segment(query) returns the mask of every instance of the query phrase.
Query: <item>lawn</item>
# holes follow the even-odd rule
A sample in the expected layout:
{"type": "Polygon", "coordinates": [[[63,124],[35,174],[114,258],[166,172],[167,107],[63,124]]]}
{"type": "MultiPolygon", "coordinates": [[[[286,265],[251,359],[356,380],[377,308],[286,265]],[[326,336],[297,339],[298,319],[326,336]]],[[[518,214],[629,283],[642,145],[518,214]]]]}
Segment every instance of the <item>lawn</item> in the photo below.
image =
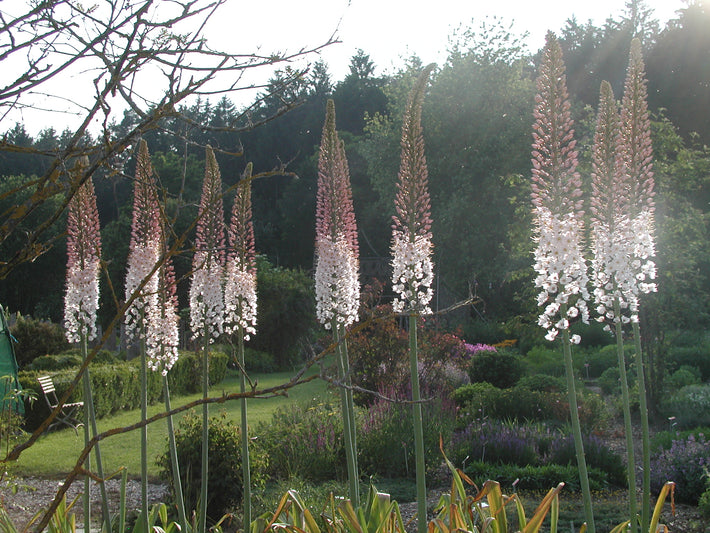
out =
{"type": "MultiPolygon", "coordinates": [[[[83,430],[76,434],[70,428],[45,434],[30,448],[24,451],[17,463],[15,473],[19,475],[61,478],[73,469],[77,457],[83,447],[83,430]]],[[[101,442],[101,450],[105,473],[113,473],[124,465],[128,470],[129,476],[138,477],[140,469],[140,433],[136,430],[125,434],[112,436],[101,442]]],[[[287,396],[250,400],[248,406],[249,423],[253,426],[262,421],[268,421],[275,409],[290,402],[305,401],[330,394],[324,381],[314,380],[304,385],[291,389],[287,396]]],[[[155,479],[159,473],[154,460],[167,449],[167,420],[161,420],[148,426],[148,441],[149,477],[155,479]]],[[[132,410],[98,420],[99,433],[114,428],[129,426],[140,420],[140,410],[132,410]]],[[[257,380],[259,389],[275,386],[286,382],[293,376],[292,372],[251,375],[257,380]]],[[[211,388],[210,395],[216,396],[239,391],[239,376],[231,372],[224,381],[211,388]]],[[[210,406],[210,414],[225,412],[228,418],[240,424],[240,401],[231,401],[224,404],[210,406]]],[[[172,406],[177,407],[201,398],[203,394],[199,393],[172,399],[172,406]]],[[[164,411],[164,403],[149,406],[148,417],[164,411]]],[[[175,425],[180,420],[182,414],[175,417],[175,425]]]]}

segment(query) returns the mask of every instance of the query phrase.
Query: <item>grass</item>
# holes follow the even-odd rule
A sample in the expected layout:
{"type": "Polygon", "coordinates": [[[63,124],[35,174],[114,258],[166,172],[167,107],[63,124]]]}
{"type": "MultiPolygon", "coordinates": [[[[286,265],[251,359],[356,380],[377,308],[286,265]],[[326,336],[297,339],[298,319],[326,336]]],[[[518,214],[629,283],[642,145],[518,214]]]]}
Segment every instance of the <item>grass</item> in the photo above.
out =
{"type": "MultiPolygon", "coordinates": [[[[23,452],[13,472],[22,476],[38,476],[48,478],[62,478],[73,469],[76,459],[83,448],[83,430],[76,434],[70,428],[45,434],[31,447],[23,452]]],[[[106,474],[116,472],[122,467],[127,468],[129,477],[138,477],[140,469],[140,433],[136,430],[110,437],[101,442],[101,452],[106,474]]],[[[262,421],[268,421],[276,408],[291,402],[302,402],[329,394],[326,382],[315,380],[304,385],[291,389],[287,396],[250,400],[248,405],[249,423],[253,426],[262,421]]],[[[150,479],[157,479],[158,475],[155,459],[167,449],[167,420],[161,420],[148,426],[148,471],[150,479]]],[[[120,413],[97,421],[99,432],[131,425],[140,420],[140,409],[120,413]]],[[[291,372],[268,374],[255,374],[250,377],[257,380],[259,389],[271,387],[287,382],[292,376],[291,372]]],[[[211,388],[210,396],[239,391],[239,375],[231,372],[224,381],[211,388]]],[[[240,401],[231,401],[210,408],[211,414],[225,412],[228,418],[240,424],[240,401]]],[[[174,408],[202,398],[202,393],[170,399],[174,408]]],[[[148,417],[164,411],[164,403],[149,406],[148,417]]],[[[174,419],[176,427],[183,414],[174,419]]]]}

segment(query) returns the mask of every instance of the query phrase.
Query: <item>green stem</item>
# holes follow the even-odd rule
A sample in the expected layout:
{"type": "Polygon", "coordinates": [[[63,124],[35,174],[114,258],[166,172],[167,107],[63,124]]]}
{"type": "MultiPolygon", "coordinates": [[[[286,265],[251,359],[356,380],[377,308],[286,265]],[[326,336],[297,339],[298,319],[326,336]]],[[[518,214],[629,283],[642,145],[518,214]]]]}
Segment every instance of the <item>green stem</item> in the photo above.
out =
{"type": "Polygon", "coordinates": [[[418,533],[427,533],[427,512],[425,466],[423,431],[421,397],[418,372],[417,320],[417,315],[412,312],[409,316],[409,339],[410,367],[413,405],[412,403],[414,433],[417,497],[417,527],[418,533]]]}
{"type": "MultiPolygon", "coordinates": [[[[568,393],[568,397],[576,455],[583,498],[588,533],[595,533],[595,529],[591,494],[583,443],[577,403],[575,383],[571,350],[569,329],[565,329],[562,336],[564,361],[568,393]]],[[[561,305],[562,316],[566,316],[567,309],[567,305],[561,305]]]]}
{"type": "MultiPolygon", "coordinates": [[[[167,417],[168,434],[174,484],[176,496],[176,502],[178,514],[178,519],[181,527],[181,531],[188,532],[188,524],[185,512],[184,497],[182,489],[182,485],[174,431],[173,417],[171,415],[167,417]]],[[[163,377],[164,386],[165,404],[166,412],[172,411],[170,398],[168,378],[167,375],[163,377]]]]}
{"type": "MultiPolygon", "coordinates": [[[[84,396],[84,417],[85,429],[90,422],[93,437],[98,434],[89,370],[88,366],[83,376],[84,396]]],[[[106,528],[110,532],[110,525],[111,521],[107,495],[104,480],[104,474],[99,442],[95,446],[95,453],[98,476],[101,480],[99,485],[100,489],[102,506],[102,518],[106,528]]],[[[86,337],[82,335],[81,342],[81,351],[82,359],[85,360],[88,355],[88,346],[86,337]]],[[[87,455],[87,471],[90,471],[90,462],[87,455]]],[[[85,486],[86,494],[91,494],[85,481],[85,486]]],[[[89,519],[86,523],[90,525],[90,503],[88,513],[89,519]]],[[[86,502],[84,502],[86,512],[86,502]]],[[[85,431],[85,440],[86,438],[86,429],[85,431]]]]}
{"type": "MultiPolygon", "coordinates": [[[[203,404],[202,451],[201,458],[202,462],[201,475],[200,512],[199,517],[200,523],[199,532],[206,532],[207,514],[208,481],[209,439],[209,416],[208,405],[205,401],[203,404]]],[[[209,344],[210,338],[206,327],[204,334],[204,341],[202,363],[202,384],[203,400],[208,399],[209,377],[209,364],[208,360],[209,354],[209,344]]]]}
{"type": "MultiPolygon", "coordinates": [[[[243,513],[244,511],[243,528],[244,531],[249,531],[252,518],[251,515],[251,492],[250,469],[249,440],[247,408],[247,400],[245,396],[241,400],[241,425],[242,459],[243,491],[243,513]]],[[[240,367],[240,391],[242,394],[246,392],[246,388],[244,336],[244,328],[240,325],[238,329],[239,341],[238,347],[240,367]]]]}
{"type": "Polygon", "coordinates": [[[337,354],[339,378],[342,384],[340,388],[341,400],[341,408],[343,420],[343,433],[345,445],[347,472],[348,470],[349,493],[352,504],[356,510],[359,506],[359,484],[353,426],[352,420],[353,414],[348,398],[348,378],[346,357],[348,357],[344,351],[344,345],[341,341],[341,330],[337,322],[334,318],[330,325],[334,335],[334,339],[337,344],[337,354]]]}
{"type": "Polygon", "coordinates": [[[617,319],[615,325],[615,330],[622,400],[625,431],[625,436],[627,455],[627,474],[629,495],[630,532],[636,533],[637,529],[637,497],[635,467],[635,458],[632,429],[628,384],[624,351],[622,326],[620,318],[621,314],[619,299],[615,297],[614,304],[614,314],[617,319]]]}
{"type": "Polygon", "coordinates": [[[357,424],[354,405],[353,391],[351,387],[351,382],[348,351],[347,338],[343,330],[340,335],[340,344],[342,348],[343,363],[345,375],[347,408],[348,409],[350,437],[352,445],[352,453],[354,465],[354,469],[356,476],[356,501],[359,506],[360,502],[359,467],[358,461],[357,442],[357,424]]]}
{"type": "Polygon", "coordinates": [[[633,330],[635,343],[636,357],[639,391],[639,405],[642,434],[642,508],[641,528],[644,533],[649,530],[651,506],[650,489],[650,445],[648,412],[645,377],[645,368],[642,351],[641,342],[640,326],[638,322],[633,322],[633,330]]]}
{"type": "Polygon", "coordinates": [[[146,421],[147,419],[148,387],[147,382],[147,362],[144,315],[142,317],[140,356],[141,360],[140,369],[141,397],[141,420],[143,424],[141,428],[141,455],[140,459],[141,477],[141,510],[143,530],[148,532],[148,496],[147,489],[148,479],[147,456],[147,446],[148,434],[146,421]]]}
{"type": "MultiPolygon", "coordinates": [[[[90,433],[90,406],[91,388],[89,372],[87,368],[82,377],[84,405],[83,410],[84,441],[85,447],[88,447],[91,438],[90,433]]],[[[87,454],[84,466],[87,473],[84,480],[83,506],[84,524],[84,530],[89,532],[91,520],[91,510],[90,495],[91,489],[90,482],[90,478],[88,474],[91,470],[90,454],[87,454]]],[[[82,359],[85,360],[87,356],[87,345],[86,338],[83,334],[81,337],[81,351],[82,359]]]]}

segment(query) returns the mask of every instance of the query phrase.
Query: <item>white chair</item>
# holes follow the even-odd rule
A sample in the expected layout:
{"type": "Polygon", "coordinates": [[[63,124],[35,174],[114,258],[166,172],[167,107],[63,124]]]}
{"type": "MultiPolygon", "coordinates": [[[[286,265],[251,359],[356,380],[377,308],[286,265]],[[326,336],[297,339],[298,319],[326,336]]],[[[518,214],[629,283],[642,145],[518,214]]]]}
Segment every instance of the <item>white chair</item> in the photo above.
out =
{"type": "MultiPolygon", "coordinates": [[[[66,425],[72,428],[77,434],[77,427],[82,425],[76,417],[77,411],[84,406],[83,402],[75,402],[73,403],[66,403],[62,405],[61,409],[53,421],[48,428],[49,430],[56,426],[66,425]]],[[[59,403],[52,378],[49,376],[42,376],[37,378],[49,408],[53,411],[59,403]]]]}

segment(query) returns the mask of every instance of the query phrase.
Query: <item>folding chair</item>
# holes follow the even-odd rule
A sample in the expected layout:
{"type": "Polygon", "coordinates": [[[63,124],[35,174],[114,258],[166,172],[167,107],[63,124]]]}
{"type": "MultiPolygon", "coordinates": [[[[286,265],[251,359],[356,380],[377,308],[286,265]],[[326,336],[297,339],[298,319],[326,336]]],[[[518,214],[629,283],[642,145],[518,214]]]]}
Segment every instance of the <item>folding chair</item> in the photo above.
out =
{"type": "MultiPolygon", "coordinates": [[[[83,402],[77,402],[73,403],[66,403],[62,406],[60,411],[48,428],[49,430],[58,425],[66,425],[72,428],[77,434],[77,427],[82,425],[76,417],[77,411],[84,405],[83,402]]],[[[42,376],[37,378],[45,398],[50,410],[54,410],[59,403],[52,378],[49,376],[42,376]]]]}

